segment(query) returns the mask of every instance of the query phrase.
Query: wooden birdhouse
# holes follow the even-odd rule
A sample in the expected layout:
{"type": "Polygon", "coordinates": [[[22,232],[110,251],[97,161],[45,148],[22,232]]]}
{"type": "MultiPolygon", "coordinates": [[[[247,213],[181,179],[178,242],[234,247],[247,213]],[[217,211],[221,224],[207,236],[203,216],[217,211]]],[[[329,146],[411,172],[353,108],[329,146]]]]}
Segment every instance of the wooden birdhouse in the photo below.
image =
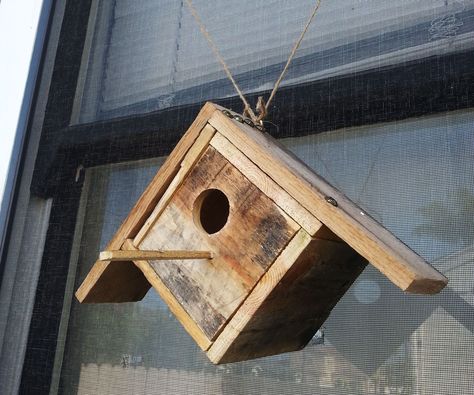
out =
{"type": "Polygon", "coordinates": [[[376,267],[402,290],[414,293],[436,293],[446,285],[447,279],[344,196],[277,143],[240,116],[208,102],[146,190],[76,293],[78,301],[91,303],[139,301],[153,287],[212,362],[223,363],[245,360],[300,349],[307,344],[326,319],[335,305],[369,262],[376,267]]]}

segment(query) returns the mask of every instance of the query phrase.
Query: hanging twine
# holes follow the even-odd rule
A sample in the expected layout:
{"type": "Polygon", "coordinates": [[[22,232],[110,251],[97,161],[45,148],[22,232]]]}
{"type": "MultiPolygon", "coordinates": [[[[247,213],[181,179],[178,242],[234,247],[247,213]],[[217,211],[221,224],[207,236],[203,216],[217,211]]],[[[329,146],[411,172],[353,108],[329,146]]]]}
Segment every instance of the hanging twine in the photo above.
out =
{"type": "Polygon", "coordinates": [[[244,112],[247,112],[253,121],[256,122],[257,118],[251,107],[245,97],[231,73],[229,68],[225,61],[221,55],[219,50],[213,40],[210,34],[206,28],[202,20],[193,5],[191,0],[185,0],[188,7],[190,11],[197,23],[199,27],[201,32],[208,42],[214,54],[222,66],[228,77],[232,83],[234,87],[242,101],[244,105],[244,112]]]}
{"type": "Polygon", "coordinates": [[[243,114],[250,117],[253,122],[262,124],[263,120],[267,115],[272,101],[301,43],[321,4],[321,0],[317,0],[310,16],[303,30],[298,39],[295,43],[283,70],[275,83],[267,102],[265,104],[263,97],[258,97],[256,109],[258,116],[255,113],[246,99],[242,91],[239,87],[228,66],[199,15],[197,11],[194,7],[191,0],[185,0],[186,3],[191,13],[198,25],[201,32],[208,42],[214,54],[223,68],[227,76],[233,85],[244,105],[244,109],[243,114]]]}

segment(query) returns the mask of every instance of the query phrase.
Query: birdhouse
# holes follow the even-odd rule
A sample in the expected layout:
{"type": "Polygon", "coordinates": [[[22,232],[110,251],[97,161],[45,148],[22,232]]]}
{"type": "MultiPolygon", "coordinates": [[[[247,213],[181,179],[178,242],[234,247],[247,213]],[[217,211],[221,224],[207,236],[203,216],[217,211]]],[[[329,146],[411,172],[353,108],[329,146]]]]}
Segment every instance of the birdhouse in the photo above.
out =
{"type": "Polygon", "coordinates": [[[95,303],[139,301],[153,287],[212,362],[223,363],[239,361],[301,349],[307,344],[329,315],[332,309],[369,262],[405,292],[430,294],[440,291],[448,280],[343,195],[248,120],[216,105],[207,103],[134,207],[76,293],[79,302],[95,303]]]}

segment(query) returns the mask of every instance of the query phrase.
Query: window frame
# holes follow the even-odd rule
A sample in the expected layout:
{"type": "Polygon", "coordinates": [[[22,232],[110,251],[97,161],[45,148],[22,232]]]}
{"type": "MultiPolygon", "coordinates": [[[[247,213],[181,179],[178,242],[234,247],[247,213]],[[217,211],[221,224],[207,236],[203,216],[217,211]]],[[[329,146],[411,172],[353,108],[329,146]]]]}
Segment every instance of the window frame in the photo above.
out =
{"type": "MultiPolygon", "coordinates": [[[[53,6],[65,5],[61,31],[53,67],[38,153],[31,185],[31,194],[46,199],[53,199],[28,339],[19,393],[27,393],[33,387],[38,394],[48,394],[50,389],[67,277],[84,180],[83,168],[168,155],[204,103],[191,104],[148,113],[71,126],[74,118],[77,90],[81,80],[81,66],[91,11],[98,0],[57,0],[53,6]]],[[[270,121],[280,127],[269,127],[267,132],[277,138],[296,137],[349,127],[392,121],[442,112],[474,107],[474,49],[463,52],[442,56],[436,56],[379,69],[330,78],[300,85],[282,88],[274,100],[270,121]]],[[[215,100],[219,104],[238,111],[243,108],[238,97],[215,100]]],[[[249,95],[249,102],[255,103],[259,95],[268,95],[268,90],[249,95]]]]}

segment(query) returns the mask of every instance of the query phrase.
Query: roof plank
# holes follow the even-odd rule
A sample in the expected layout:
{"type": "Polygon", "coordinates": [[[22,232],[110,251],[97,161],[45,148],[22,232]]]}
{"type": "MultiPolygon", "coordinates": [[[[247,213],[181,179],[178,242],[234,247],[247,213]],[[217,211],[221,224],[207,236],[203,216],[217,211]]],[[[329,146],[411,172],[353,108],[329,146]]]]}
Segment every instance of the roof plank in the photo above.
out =
{"type": "Polygon", "coordinates": [[[447,278],[440,273],[407,246],[331,185],[270,136],[266,135],[251,127],[228,117],[220,111],[216,111],[208,122],[237,147],[243,149],[247,157],[314,216],[367,260],[402,290],[411,293],[431,294],[439,292],[448,282],[447,278]]]}

